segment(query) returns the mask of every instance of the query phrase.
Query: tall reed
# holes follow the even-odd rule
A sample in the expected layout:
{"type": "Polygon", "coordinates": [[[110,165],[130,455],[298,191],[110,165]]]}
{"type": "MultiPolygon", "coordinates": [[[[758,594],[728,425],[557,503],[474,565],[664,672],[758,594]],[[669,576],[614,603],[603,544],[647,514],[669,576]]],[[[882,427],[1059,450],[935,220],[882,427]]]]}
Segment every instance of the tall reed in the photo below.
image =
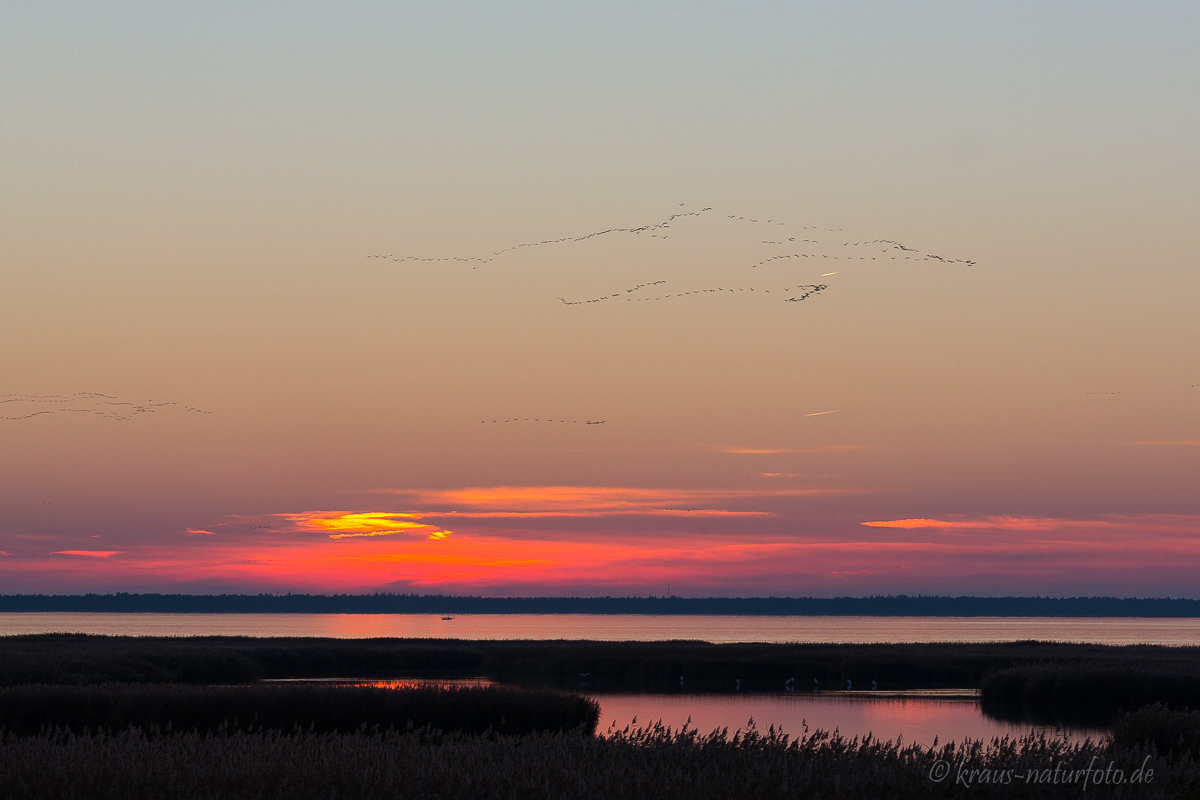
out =
{"type": "Polygon", "coordinates": [[[130,727],[149,732],[188,731],[210,734],[218,731],[305,730],[317,732],[349,732],[374,729],[434,728],[439,730],[514,735],[543,731],[579,731],[585,735],[594,732],[599,716],[599,704],[587,697],[554,691],[488,686],[444,687],[432,686],[398,689],[293,684],[241,686],[129,685],[112,684],[93,686],[33,685],[0,690],[0,728],[14,734],[29,735],[52,729],[75,731],[119,731],[130,727]]]}
{"type": "Polygon", "coordinates": [[[1195,798],[1200,791],[1200,763],[1192,756],[1163,757],[1152,745],[1115,746],[1108,743],[1033,737],[949,743],[932,748],[866,739],[850,739],[818,731],[793,738],[774,730],[701,733],[694,729],[673,730],[659,725],[613,731],[592,738],[569,733],[539,733],[516,737],[459,733],[437,736],[428,731],[394,731],[383,733],[243,732],[221,735],[187,733],[153,737],[135,729],[112,733],[47,732],[36,736],[0,735],[0,800],[11,798],[280,798],[307,800],[311,798],[517,798],[701,800],[708,798],[863,800],[906,798],[1136,798],[1140,800],[1195,798]],[[1122,783],[1115,783],[1113,769],[1122,770],[1122,783]],[[1131,783],[1137,769],[1142,769],[1141,782],[1131,783]]]}

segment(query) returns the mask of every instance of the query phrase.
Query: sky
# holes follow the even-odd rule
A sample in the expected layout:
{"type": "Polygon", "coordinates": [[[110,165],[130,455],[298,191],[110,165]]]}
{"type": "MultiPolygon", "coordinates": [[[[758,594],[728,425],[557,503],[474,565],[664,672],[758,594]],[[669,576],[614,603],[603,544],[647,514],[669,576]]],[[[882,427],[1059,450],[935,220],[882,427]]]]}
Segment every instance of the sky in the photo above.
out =
{"type": "Polygon", "coordinates": [[[1196,216],[1200,203],[1199,7],[1190,3],[550,3],[10,3],[0,10],[0,531],[0,592],[402,592],[507,595],[827,596],[893,594],[1200,596],[1200,327],[1196,216]]]}

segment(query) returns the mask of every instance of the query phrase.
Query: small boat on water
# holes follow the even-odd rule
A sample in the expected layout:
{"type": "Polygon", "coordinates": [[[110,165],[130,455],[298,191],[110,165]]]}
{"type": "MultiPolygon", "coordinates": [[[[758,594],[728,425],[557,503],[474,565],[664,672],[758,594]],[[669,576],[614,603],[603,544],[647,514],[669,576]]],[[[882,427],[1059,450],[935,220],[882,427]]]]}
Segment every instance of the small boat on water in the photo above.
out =
{"type": "Polygon", "coordinates": [[[443,620],[452,620],[453,616],[449,614],[442,614],[444,615],[440,618],[443,620]]]}

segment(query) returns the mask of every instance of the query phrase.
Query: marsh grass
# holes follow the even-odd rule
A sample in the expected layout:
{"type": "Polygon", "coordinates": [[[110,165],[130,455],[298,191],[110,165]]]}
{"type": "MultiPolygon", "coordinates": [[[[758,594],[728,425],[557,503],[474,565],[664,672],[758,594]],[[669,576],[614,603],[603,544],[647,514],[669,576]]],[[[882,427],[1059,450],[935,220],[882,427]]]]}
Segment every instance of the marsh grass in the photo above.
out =
{"type": "Polygon", "coordinates": [[[1175,756],[1189,756],[1194,759],[1200,758],[1200,711],[1174,710],[1160,704],[1155,704],[1137,710],[1124,716],[1115,727],[1112,738],[1113,744],[1130,747],[1151,744],[1160,753],[1175,756]]]}
{"type": "Polygon", "coordinates": [[[981,706],[986,713],[1004,719],[1049,723],[1110,725],[1123,713],[1156,703],[1175,706],[1200,708],[1200,674],[1194,666],[1184,663],[1085,663],[1040,663],[1019,665],[994,671],[984,676],[980,684],[981,706]]]}
{"type": "Polygon", "coordinates": [[[1093,798],[1194,798],[1200,789],[1200,766],[1192,756],[1161,757],[1154,746],[1033,737],[949,743],[931,748],[814,731],[794,738],[775,730],[701,733],[695,729],[653,725],[610,731],[600,736],[545,732],[512,737],[473,733],[437,734],[428,730],[338,733],[264,731],[205,734],[190,732],[158,737],[133,729],[113,733],[50,731],[32,737],[0,733],[0,798],[286,798],[293,800],[316,798],[653,798],[663,800],[717,798],[872,800],[879,798],[1039,798],[1075,796],[1093,798]],[[1062,774],[1111,765],[1123,771],[1124,784],[1073,783],[1029,784],[1023,779],[1030,771],[1045,776],[1057,768],[1062,774]],[[955,776],[973,770],[997,775],[1010,770],[1009,782],[961,784],[955,776]],[[1150,782],[1129,785],[1133,770],[1148,765],[1155,771],[1150,782]],[[950,770],[940,783],[930,779],[940,761],[950,770]]]}
{"type": "Polygon", "coordinates": [[[989,672],[1030,664],[1090,664],[1107,668],[1151,668],[1200,675],[1200,647],[1116,646],[1040,642],[880,644],[714,644],[702,642],[490,641],[438,639],[365,639],[217,637],[127,637],[74,634],[47,634],[0,637],[0,686],[33,683],[80,684],[114,682],[243,683],[266,678],[373,677],[483,675],[508,682],[530,680],[575,682],[579,673],[589,673],[597,690],[655,691],[678,685],[678,675],[687,674],[689,690],[722,689],[738,677],[747,691],[777,691],[788,676],[805,686],[815,677],[826,688],[840,688],[848,678],[863,686],[876,679],[883,688],[975,688],[989,672]]]}
{"type": "Polygon", "coordinates": [[[33,685],[0,690],[0,729],[14,735],[34,735],[50,729],[81,733],[136,729],[148,733],[180,732],[307,731],[320,733],[423,728],[472,733],[490,732],[501,735],[517,735],[543,731],[576,731],[588,735],[595,730],[599,716],[599,704],[586,697],[554,691],[490,686],[427,686],[399,689],[352,686],[285,685],[218,686],[144,685],[113,684],[92,686],[33,685]]]}

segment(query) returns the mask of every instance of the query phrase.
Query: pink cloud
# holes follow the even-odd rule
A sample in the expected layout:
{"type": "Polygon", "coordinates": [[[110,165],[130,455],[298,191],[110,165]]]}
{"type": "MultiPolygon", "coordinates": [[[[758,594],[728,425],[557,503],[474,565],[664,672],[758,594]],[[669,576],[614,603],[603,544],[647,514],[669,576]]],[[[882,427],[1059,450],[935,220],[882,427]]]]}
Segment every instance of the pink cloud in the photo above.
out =
{"type": "Polygon", "coordinates": [[[875,521],[862,522],[861,525],[872,527],[910,529],[915,529],[949,527],[954,527],[956,523],[932,519],[899,519],[901,520],[875,521]]]}
{"type": "Polygon", "coordinates": [[[743,514],[748,512],[700,506],[759,499],[808,496],[843,493],[847,490],[820,488],[756,489],[675,489],[593,486],[495,486],[440,490],[389,490],[391,494],[404,496],[416,505],[439,506],[444,510],[421,512],[427,516],[444,514],[497,516],[505,513],[574,516],[610,514],[743,514]],[[446,506],[457,507],[452,511],[445,510],[446,506]]]}
{"type": "Polygon", "coordinates": [[[1009,531],[1047,531],[1071,528],[1110,528],[1121,523],[1110,520],[1098,519],[1069,519],[1046,517],[989,516],[975,519],[964,518],[940,519],[919,518],[863,522],[859,524],[870,527],[908,529],[1000,530],[1009,531]]]}
{"type": "Polygon", "coordinates": [[[578,518],[620,516],[708,517],[743,517],[774,516],[773,512],[747,510],[743,511],[736,510],[701,508],[634,508],[630,509],[590,510],[568,511],[564,510],[546,511],[453,511],[441,512],[440,515],[472,519],[568,518],[578,518]]]}
{"type": "Polygon", "coordinates": [[[95,558],[108,558],[122,553],[125,551],[110,551],[88,550],[62,550],[52,552],[51,555],[77,556],[95,558]]]}

